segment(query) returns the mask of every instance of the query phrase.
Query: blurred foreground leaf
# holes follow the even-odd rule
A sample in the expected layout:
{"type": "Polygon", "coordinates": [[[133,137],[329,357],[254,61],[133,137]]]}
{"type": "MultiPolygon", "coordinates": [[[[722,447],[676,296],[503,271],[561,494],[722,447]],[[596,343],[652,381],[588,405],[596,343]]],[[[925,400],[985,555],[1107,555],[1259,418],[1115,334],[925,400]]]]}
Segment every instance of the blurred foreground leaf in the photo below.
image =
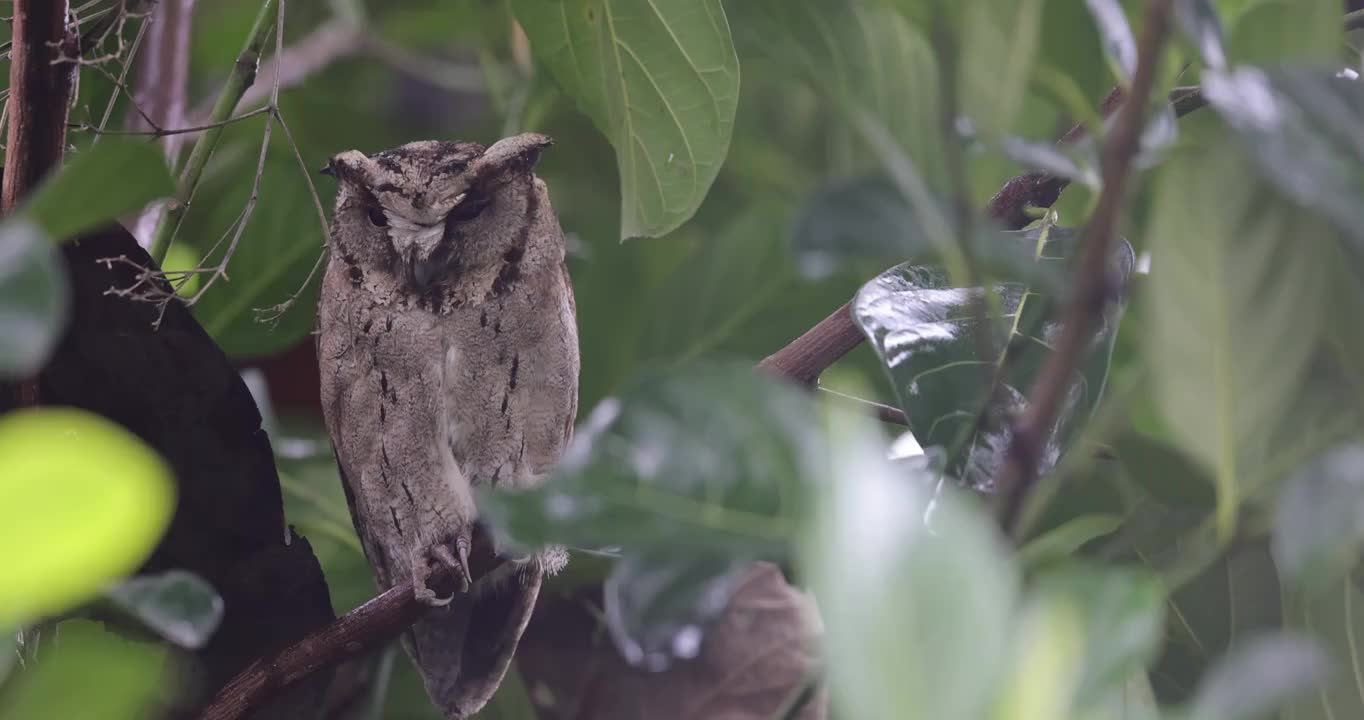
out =
{"type": "Polygon", "coordinates": [[[1277,507],[1273,547],[1276,564],[1289,582],[1312,589],[1320,589],[1337,581],[1359,562],[1361,549],[1364,545],[1364,446],[1353,444],[1333,449],[1301,468],[1287,481],[1277,507]]]}
{"type": "Polygon", "coordinates": [[[142,720],[159,715],[154,710],[157,701],[165,697],[162,674],[166,666],[163,650],[150,645],[123,640],[88,621],[68,621],[60,625],[60,641],[46,645],[36,662],[12,679],[0,701],[0,717],[10,720],[142,720]]]}
{"type": "Polygon", "coordinates": [[[53,240],[65,241],[83,232],[95,229],[127,213],[135,212],[153,200],[171,195],[175,187],[160,146],[149,142],[105,138],[102,142],[82,152],[70,154],[70,160],[44,181],[25,202],[19,212],[40,225],[53,240]]]}
{"type": "Polygon", "coordinates": [[[1250,720],[1266,717],[1277,707],[1321,684],[1328,671],[1327,659],[1315,644],[1300,636],[1288,634],[1268,634],[1246,640],[1223,659],[1205,676],[1193,704],[1192,717],[1198,720],[1250,720]]]}
{"type": "Polygon", "coordinates": [[[175,500],[171,473],[162,459],[130,431],[97,415],[71,408],[44,408],[12,412],[0,418],[0,507],[7,508],[7,521],[0,524],[0,546],[12,549],[0,571],[0,627],[13,627],[28,620],[64,611],[92,597],[111,580],[134,570],[149,554],[167,526],[175,500]]]}
{"type": "Polygon", "coordinates": [[[59,252],[37,226],[25,221],[11,221],[0,225],[0,378],[21,378],[35,373],[47,359],[65,328],[69,303],[66,275],[59,252]]]}
{"type": "Polygon", "coordinates": [[[104,595],[115,606],[161,636],[181,647],[195,649],[203,647],[217,629],[224,612],[223,600],[205,580],[186,571],[173,570],[161,574],[131,578],[108,590],[104,595]]]}

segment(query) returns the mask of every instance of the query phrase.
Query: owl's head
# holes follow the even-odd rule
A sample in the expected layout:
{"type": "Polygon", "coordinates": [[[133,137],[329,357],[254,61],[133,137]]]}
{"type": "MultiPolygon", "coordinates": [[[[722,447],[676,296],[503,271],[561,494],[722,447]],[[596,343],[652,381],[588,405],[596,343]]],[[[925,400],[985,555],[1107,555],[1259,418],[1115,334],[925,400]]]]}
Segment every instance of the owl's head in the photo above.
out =
{"type": "Polygon", "coordinates": [[[419,141],[368,156],[354,149],[332,157],[323,172],[337,178],[339,187],[331,234],[333,245],[350,262],[358,262],[387,272],[421,292],[460,273],[497,262],[506,253],[524,251],[526,228],[535,221],[539,203],[533,170],[542,149],[553,143],[546,135],[526,133],[501,140],[488,147],[472,142],[419,141]],[[515,249],[519,236],[522,248],[515,249]]]}

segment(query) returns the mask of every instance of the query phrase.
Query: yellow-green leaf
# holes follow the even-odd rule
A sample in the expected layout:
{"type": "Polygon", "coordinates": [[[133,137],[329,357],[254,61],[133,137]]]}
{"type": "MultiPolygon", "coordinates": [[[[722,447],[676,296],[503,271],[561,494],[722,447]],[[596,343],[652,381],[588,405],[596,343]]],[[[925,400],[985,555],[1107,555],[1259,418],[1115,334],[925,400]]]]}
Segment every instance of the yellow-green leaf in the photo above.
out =
{"type": "Polygon", "coordinates": [[[132,571],[145,559],[167,526],[174,506],[174,488],[169,468],[159,456],[132,433],[105,418],[75,408],[44,408],[19,411],[0,417],[0,506],[7,509],[5,522],[0,524],[0,547],[11,548],[0,570],[0,627],[13,626],[42,615],[62,612],[92,597],[110,581],[132,571]]]}

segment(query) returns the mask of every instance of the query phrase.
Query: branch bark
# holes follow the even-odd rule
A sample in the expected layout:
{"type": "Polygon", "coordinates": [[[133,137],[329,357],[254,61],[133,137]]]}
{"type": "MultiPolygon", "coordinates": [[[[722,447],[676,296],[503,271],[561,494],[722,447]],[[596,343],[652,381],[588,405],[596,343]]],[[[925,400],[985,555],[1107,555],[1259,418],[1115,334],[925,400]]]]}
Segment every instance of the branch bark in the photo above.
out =
{"type": "Polygon", "coordinates": [[[1102,155],[1103,188],[1085,233],[1073,284],[1073,294],[1064,314],[1061,331],[1029,394],[1027,406],[1014,425],[1004,464],[996,480],[999,489],[1001,521],[1006,531],[1015,529],[1028,493],[1035,483],[1040,454],[1072,382],[1075,372],[1109,303],[1116,299],[1117,290],[1108,271],[1109,257],[1124,203],[1124,194],[1132,162],[1138,150],[1158,67],[1169,32],[1172,0],[1150,0],[1145,16],[1145,26],[1138,44],[1138,62],[1130,94],[1136,101],[1123,104],[1102,155]]]}

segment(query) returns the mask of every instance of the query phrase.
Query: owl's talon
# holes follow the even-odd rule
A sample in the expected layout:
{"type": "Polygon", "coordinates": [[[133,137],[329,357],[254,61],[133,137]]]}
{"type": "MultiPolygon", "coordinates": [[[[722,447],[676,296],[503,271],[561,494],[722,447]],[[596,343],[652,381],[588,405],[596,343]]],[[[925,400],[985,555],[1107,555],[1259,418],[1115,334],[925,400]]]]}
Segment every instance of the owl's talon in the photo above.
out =
{"type": "Polygon", "coordinates": [[[460,557],[456,558],[447,545],[438,545],[432,548],[432,554],[441,562],[449,568],[458,568],[464,584],[461,591],[467,591],[472,584],[468,567],[467,551],[466,546],[456,544],[460,552],[460,557]]]}
{"type": "Polygon", "coordinates": [[[443,598],[439,597],[427,584],[431,571],[423,565],[418,565],[414,570],[413,584],[415,599],[420,603],[432,607],[445,607],[453,601],[454,595],[443,598]]]}

